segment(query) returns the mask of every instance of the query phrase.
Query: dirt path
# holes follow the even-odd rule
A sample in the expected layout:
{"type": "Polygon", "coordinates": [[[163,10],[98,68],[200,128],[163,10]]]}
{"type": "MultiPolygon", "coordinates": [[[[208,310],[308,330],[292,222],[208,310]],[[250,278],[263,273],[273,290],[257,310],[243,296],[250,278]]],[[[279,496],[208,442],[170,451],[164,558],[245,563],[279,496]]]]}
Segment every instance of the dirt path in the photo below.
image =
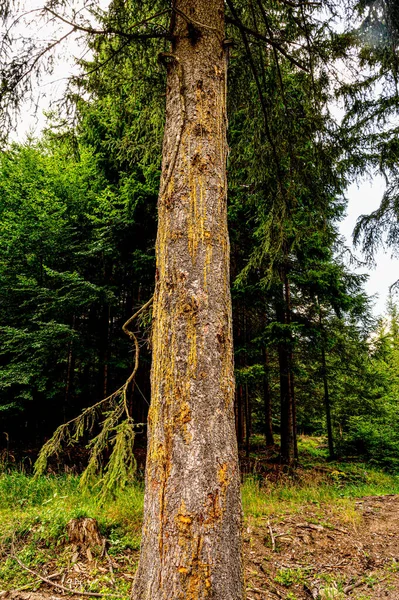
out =
{"type": "Polygon", "coordinates": [[[345,598],[368,600],[384,599],[399,600],[399,496],[384,496],[359,499],[353,512],[339,507],[306,509],[302,514],[290,514],[278,519],[265,520],[262,526],[248,527],[246,534],[246,546],[248,593],[248,600],[265,600],[283,598],[288,600],[303,599],[339,600],[345,598]]]}
{"type": "MultiPolygon", "coordinates": [[[[360,600],[399,600],[399,496],[366,497],[357,501],[354,509],[346,503],[330,506],[307,505],[301,513],[291,513],[268,520],[248,518],[245,533],[246,576],[248,600],[301,600],[305,599],[338,600],[349,598],[360,600]]],[[[36,592],[21,591],[0,593],[0,600],[47,600],[76,599],[80,596],[68,596],[44,585],[36,592]]],[[[90,566],[86,562],[87,582],[90,581],[90,566]]],[[[137,552],[130,559],[137,559],[137,552]]]]}

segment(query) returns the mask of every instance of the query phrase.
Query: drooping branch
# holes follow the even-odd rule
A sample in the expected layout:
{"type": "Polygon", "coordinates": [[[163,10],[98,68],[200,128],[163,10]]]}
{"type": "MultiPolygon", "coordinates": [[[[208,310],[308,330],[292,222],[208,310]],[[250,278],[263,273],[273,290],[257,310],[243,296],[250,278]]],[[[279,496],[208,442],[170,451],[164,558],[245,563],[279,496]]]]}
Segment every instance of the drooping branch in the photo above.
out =
{"type": "Polygon", "coordinates": [[[133,371],[122,386],[113,393],[92,406],[85,409],[81,414],[58,427],[54,434],[43,446],[34,467],[35,475],[41,475],[46,471],[48,459],[55,454],[59,453],[64,445],[71,445],[77,442],[83,435],[91,432],[101,416],[105,414],[105,418],[101,424],[101,431],[89,442],[90,455],[88,464],[82,475],[80,485],[85,488],[92,482],[95,476],[102,472],[101,459],[104,450],[113,433],[113,448],[102,482],[101,496],[103,497],[117,485],[124,485],[127,479],[134,471],[136,465],[133,453],[133,445],[137,427],[143,427],[146,423],[135,423],[129,413],[127,402],[127,392],[130,385],[134,382],[139,366],[140,349],[136,334],[129,328],[133,321],[152,304],[153,297],[147,302],[126,321],[122,327],[123,332],[133,341],[135,350],[135,361],[133,371]]]}
{"type": "MultiPolygon", "coordinates": [[[[66,39],[76,35],[85,35],[89,38],[99,37],[119,39],[120,48],[105,60],[110,61],[129,43],[140,43],[153,39],[166,40],[169,36],[161,17],[170,13],[171,9],[166,8],[138,21],[132,25],[120,26],[106,20],[100,26],[81,19],[78,11],[71,16],[57,12],[54,2],[45,2],[43,7],[26,11],[19,14],[12,14],[10,10],[0,11],[0,15],[4,26],[0,35],[0,140],[6,143],[8,133],[14,127],[21,103],[29,100],[35,103],[33,80],[38,80],[41,74],[52,70],[54,55],[66,39]],[[54,25],[64,27],[53,39],[46,41],[37,38],[36,15],[39,15],[44,23],[51,21],[54,25]],[[29,33],[19,34],[23,23],[29,33]]],[[[71,82],[77,78],[69,77],[71,82]]]]}
{"type": "Polygon", "coordinates": [[[247,27],[240,19],[232,3],[228,1],[227,3],[233,15],[233,18],[226,16],[226,22],[238,28],[242,34],[244,33],[262,41],[275,48],[294,65],[305,72],[309,72],[308,67],[288,53],[280,43],[275,38],[271,39],[260,32],[247,27]]]}

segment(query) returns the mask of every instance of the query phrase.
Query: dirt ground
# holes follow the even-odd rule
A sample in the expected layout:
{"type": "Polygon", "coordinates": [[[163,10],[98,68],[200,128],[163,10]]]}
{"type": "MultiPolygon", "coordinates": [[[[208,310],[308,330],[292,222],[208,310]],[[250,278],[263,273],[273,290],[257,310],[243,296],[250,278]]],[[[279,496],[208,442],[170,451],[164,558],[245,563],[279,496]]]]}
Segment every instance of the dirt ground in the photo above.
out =
{"type": "Polygon", "coordinates": [[[288,600],[303,599],[338,600],[342,598],[355,598],[363,600],[373,600],[382,599],[399,600],[399,497],[395,496],[365,497],[357,501],[354,515],[341,514],[332,507],[321,509],[316,506],[314,510],[307,508],[303,514],[290,514],[278,519],[264,520],[264,525],[248,526],[245,539],[246,569],[248,600],[265,600],[283,598],[288,600]]]}
{"type": "MultiPolygon", "coordinates": [[[[315,599],[324,600],[340,600],[346,598],[361,600],[373,600],[382,599],[399,600],[399,496],[382,496],[361,498],[356,503],[355,510],[349,511],[346,505],[322,507],[315,505],[301,512],[268,519],[247,519],[244,539],[245,545],[247,600],[274,600],[278,598],[289,600],[315,599]]],[[[57,600],[84,597],[68,595],[44,583],[37,592],[19,591],[0,593],[1,600],[57,600]]],[[[79,568],[86,573],[86,581],[90,580],[89,562],[79,568]]],[[[122,567],[118,576],[124,577],[122,567]]],[[[138,555],[132,555],[129,560],[136,559],[138,555]]]]}

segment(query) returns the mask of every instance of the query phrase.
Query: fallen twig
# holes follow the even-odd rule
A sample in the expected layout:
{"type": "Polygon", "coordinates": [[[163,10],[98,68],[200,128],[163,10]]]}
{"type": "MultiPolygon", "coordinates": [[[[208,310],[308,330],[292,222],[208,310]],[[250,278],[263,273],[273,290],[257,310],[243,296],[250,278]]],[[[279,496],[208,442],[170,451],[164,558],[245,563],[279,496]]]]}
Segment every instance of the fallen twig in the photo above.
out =
{"type": "Polygon", "coordinates": [[[325,526],[308,523],[299,523],[295,525],[297,526],[295,527],[310,529],[318,531],[322,531],[326,528],[323,527],[325,526]]]}
{"type": "Polygon", "coordinates": [[[110,575],[111,579],[111,582],[114,587],[115,584],[114,572],[113,567],[112,560],[107,551],[106,553],[106,557],[108,562],[110,575]]]}
{"type": "MultiPolygon", "coordinates": [[[[273,587],[269,587],[266,591],[266,589],[257,588],[255,587],[251,587],[246,590],[251,591],[262,594],[272,593],[276,595],[280,598],[284,598],[284,597],[277,589],[273,587]]],[[[249,596],[246,597],[249,599],[249,596]]]]}

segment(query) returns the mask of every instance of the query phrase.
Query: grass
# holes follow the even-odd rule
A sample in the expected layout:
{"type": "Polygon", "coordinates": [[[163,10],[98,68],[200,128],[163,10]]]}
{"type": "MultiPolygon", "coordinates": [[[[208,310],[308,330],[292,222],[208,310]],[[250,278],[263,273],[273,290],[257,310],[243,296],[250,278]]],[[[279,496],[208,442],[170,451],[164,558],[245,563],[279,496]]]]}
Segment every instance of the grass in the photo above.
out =
{"type": "Polygon", "coordinates": [[[39,542],[63,541],[66,524],[70,519],[87,516],[97,519],[101,532],[116,543],[122,543],[117,534],[123,535],[124,546],[130,545],[134,549],[139,546],[139,540],[143,506],[143,486],[138,484],[119,494],[106,504],[101,504],[98,500],[96,493],[83,493],[79,488],[79,480],[77,476],[66,475],[58,477],[54,476],[45,476],[35,479],[20,473],[0,474],[0,544],[9,541],[12,536],[22,537],[29,533],[39,542]]]}
{"type": "Polygon", "coordinates": [[[383,472],[366,468],[366,465],[331,465],[331,473],[322,473],[306,471],[300,471],[295,478],[287,476],[275,483],[265,483],[254,477],[247,477],[242,487],[242,493],[244,512],[245,516],[263,517],[292,511],[296,512],[302,510],[305,504],[323,504],[327,503],[353,506],[353,499],[365,496],[375,496],[387,494],[399,494],[399,477],[387,474],[383,472]]]}
{"type": "MultiPolygon", "coordinates": [[[[109,540],[109,555],[119,561],[124,573],[131,576],[135,568],[135,560],[129,560],[132,551],[139,549],[143,506],[143,486],[138,484],[119,494],[106,504],[100,504],[95,493],[82,493],[78,486],[80,480],[75,476],[47,476],[34,479],[21,473],[0,474],[0,589],[19,589],[26,586],[30,589],[36,589],[38,583],[37,579],[22,569],[10,555],[13,542],[20,560],[27,566],[39,572],[50,564],[54,571],[61,570],[73,562],[71,547],[64,543],[66,535],[66,525],[71,518],[90,517],[97,519],[101,533],[109,540]]],[[[101,592],[113,587],[108,570],[100,567],[91,571],[89,589],[79,578],[66,584],[96,592],[101,592]]],[[[128,596],[131,583],[129,579],[116,577],[115,587],[111,590],[128,596]]]]}
{"type": "MultiPolygon", "coordinates": [[[[138,483],[121,492],[104,504],[99,503],[98,490],[84,494],[79,488],[79,477],[70,475],[56,476],[44,476],[36,479],[19,472],[0,474],[0,589],[13,589],[26,586],[33,590],[38,584],[37,580],[22,569],[10,555],[11,545],[13,540],[20,559],[28,566],[40,572],[51,563],[51,568],[61,570],[72,563],[72,551],[65,541],[67,523],[70,519],[84,516],[95,518],[98,522],[101,532],[109,541],[109,555],[119,563],[125,577],[116,578],[114,590],[128,596],[135,565],[136,551],[139,547],[143,509],[143,485],[138,483]]],[[[317,509],[326,505],[341,521],[355,524],[358,517],[354,499],[359,497],[389,494],[399,494],[399,477],[373,469],[364,464],[326,462],[326,451],[320,441],[313,438],[300,438],[301,466],[294,474],[282,473],[272,482],[265,477],[247,476],[242,486],[243,507],[246,519],[254,523],[259,519],[309,510],[322,526],[329,527],[328,522],[322,521],[326,513],[321,510],[319,522],[317,509]]],[[[99,566],[98,572],[90,573],[90,591],[101,591],[111,588],[109,571],[99,566]]],[[[302,574],[281,572],[278,576],[287,581],[302,574]]]]}
{"type": "Polygon", "coordinates": [[[287,473],[281,472],[277,480],[269,481],[267,477],[248,476],[243,483],[242,492],[244,515],[252,517],[267,517],[271,515],[302,511],[306,505],[330,504],[342,511],[346,511],[348,520],[355,518],[354,499],[366,496],[375,496],[389,494],[399,494],[399,475],[393,475],[371,467],[364,463],[349,463],[328,461],[328,450],[322,438],[300,436],[298,440],[298,447],[300,459],[300,466],[294,473],[287,473]]]}

